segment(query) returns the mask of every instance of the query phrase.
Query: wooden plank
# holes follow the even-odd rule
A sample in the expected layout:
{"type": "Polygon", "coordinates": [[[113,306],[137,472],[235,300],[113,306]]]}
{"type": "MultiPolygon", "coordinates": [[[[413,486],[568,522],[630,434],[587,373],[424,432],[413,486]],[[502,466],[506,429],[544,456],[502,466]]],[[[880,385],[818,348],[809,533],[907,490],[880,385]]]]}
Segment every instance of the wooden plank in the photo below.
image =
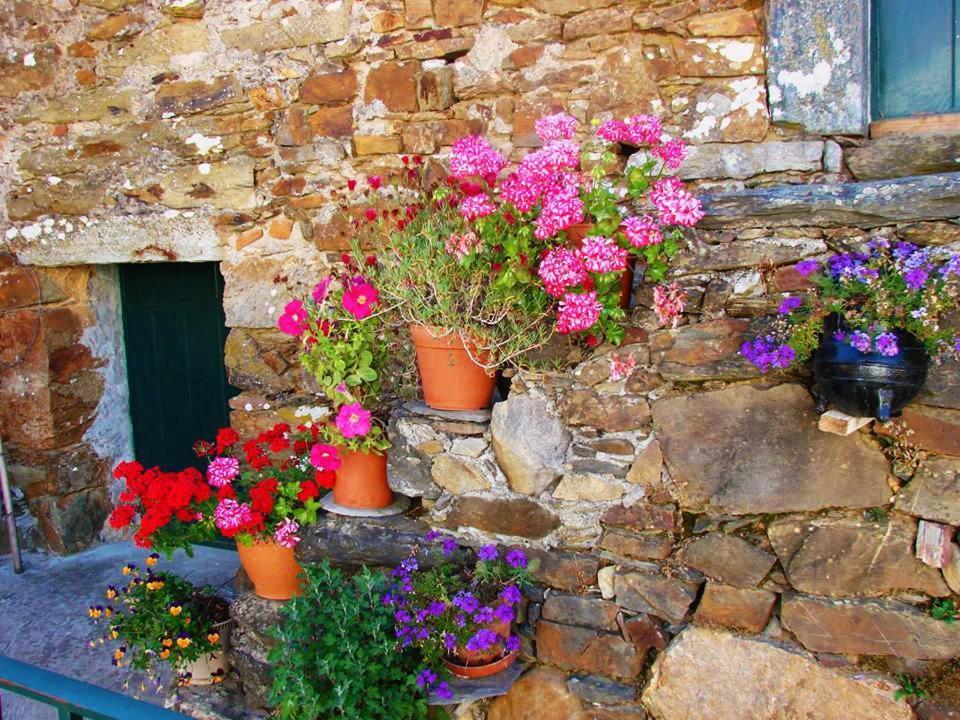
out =
{"type": "Polygon", "coordinates": [[[847,436],[872,422],[875,419],[871,417],[859,417],[851,416],[839,411],[831,410],[821,414],[818,424],[818,428],[822,431],[841,436],[847,436]]]}
{"type": "Polygon", "coordinates": [[[870,138],[878,138],[893,135],[910,134],[914,135],[929,134],[950,134],[960,131],[960,113],[946,113],[943,114],[920,115],[902,118],[897,118],[875,121],[870,125],[870,138]]]}

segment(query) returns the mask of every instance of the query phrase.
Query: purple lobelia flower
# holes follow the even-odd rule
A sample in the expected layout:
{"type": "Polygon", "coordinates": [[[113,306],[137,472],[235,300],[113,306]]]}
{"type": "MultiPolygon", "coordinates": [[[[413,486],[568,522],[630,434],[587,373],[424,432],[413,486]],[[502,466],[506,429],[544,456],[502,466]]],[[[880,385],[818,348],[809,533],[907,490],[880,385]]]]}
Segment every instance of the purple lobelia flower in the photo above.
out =
{"type": "Polygon", "coordinates": [[[489,544],[480,547],[477,554],[479,559],[483,561],[492,561],[497,559],[499,555],[498,551],[495,545],[489,544]]]}
{"type": "Polygon", "coordinates": [[[892,333],[886,332],[877,336],[875,340],[875,346],[877,351],[882,355],[891,357],[899,354],[899,349],[896,336],[892,333]]]}
{"type": "Polygon", "coordinates": [[[782,315],[788,315],[798,308],[803,304],[803,299],[799,297],[788,297],[783,299],[777,312],[782,315]]]}
{"type": "Polygon", "coordinates": [[[505,643],[505,647],[508,652],[513,652],[520,649],[521,645],[521,641],[519,636],[513,635],[508,638],[505,643]]]}
{"type": "Polygon", "coordinates": [[[872,341],[870,335],[861,331],[854,331],[850,336],[849,341],[850,345],[859,351],[863,353],[869,352],[872,346],[872,341]]]}
{"type": "Polygon", "coordinates": [[[488,628],[482,628],[475,633],[466,643],[465,648],[469,651],[481,651],[486,650],[498,642],[500,639],[496,632],[488,628]]]}
{"type": "Polygon", "coordinates": [[[765,373],[772,368],[788,368],[796,358],[796,354],[792,347],[783,343],[779,343],[771,336],[757,338],[753,341],[743,343],[741,347],[741,355],[765,373]]]}
{"type": "Polygon", "coordinates": [[[515,618],[515,612],[511,606],[507,604],[501,604],[492,612],[498,621],[505,623],[511,623],[515,618]]]}
{"type": "Polygon", "coordinates": [[[807,277],[818,271],[820,268],[820,264],[817,260],[803,260],[796,264],[795,269],[800,276],[807,277]]]}
{"type": "Polygon", "coordinates": [[[457,543],[455,539],[450,537],[445,537],[442,542],[442,551],[444,555],[450,555],[454,553],[457,549],[457,543]]]}
{"type": "Polygon", "coordinates": [[[437,682],[439,676],[429,668],[425,668],[416,676],[416,683],[418,687],[426,688],[437,682]]]}
{"type": "Polygon", "coordinates": [[[528,560],[524,551],[518,548],[515,548],[510,550],[506,553],[505,560],[508,565],[514,568],[526,568],[528,564],[528,560]]]}
{"type": "Polygon", "coordinates": [[[476,597],[471,593],[467,591],[461,591],[456,594],[452,600],[452,604],[461,610],[468,613],[473,613],[479,608],[480,604],[476,597]]]}
{"type": "Polygon", "coordinates": [[[915,292],[923,288],[928,279],[929,275],[925,269],[918,267],[907,270],[903,275],[904,282],[910,290],[915,292]]]}
{"type": "Polygon", "coordinates": [[[434,691],[435,696],[439,699],[444,700],[452,700],[453,694],[447,682],[443,681],[438,684],[434,691]]]}
{"type": "Polygon", "coordinates": [[[522,598],[520,590],[515,585],[507,585],[501,593],[500,597],[508,604],[516,604],[520,602],[522,598]]]}

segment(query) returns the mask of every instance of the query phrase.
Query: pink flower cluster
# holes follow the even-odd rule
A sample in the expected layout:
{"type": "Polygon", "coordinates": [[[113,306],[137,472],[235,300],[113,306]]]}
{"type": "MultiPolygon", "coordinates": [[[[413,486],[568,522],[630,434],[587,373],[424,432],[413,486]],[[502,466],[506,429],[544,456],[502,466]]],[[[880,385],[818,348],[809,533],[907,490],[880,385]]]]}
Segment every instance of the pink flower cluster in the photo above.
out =
{"type": "Polygon", "coordinates": [[[285,518],[278,526],[274,534],[274,540],[278,545],[288,548],[293,548],[300,542],[301,538],[296,533],[300,530],[300,526],[293,518],[285,518]]]}
{"type": "Polygon", "coordinates": [[[471,231],[462,235],[451,234],[445,241],[445,249],[447,253],[452,254],[456,257],[458,261],[461,260],[475,250],[480,244],[480,238],[473,232],[471,231]]]}
{"type": "Polygon", "coordinates": [[[696,224],[704,215],[700,201],[684,188],[683,184],[677,177],[664,177],[654,183],[649,196],[652,203],[657,209],[660,221],[665,225],[677,225],[690,227],[696,224]]]}
{"type": "Polygon", "coordinates": [[[568,140],[573,137],[577,124],[577,119],[566,113],[558,113],[551,115],[542,117],[535,122],[535,130],[539,138],[544,142],[548,142],[556,140],[568,140]]]}
{"type": "Polygon", "coordinates": [[[662,159],[667,168],[673,170],[677,170],[682,164],[687,154],[686,144],[680,138],[674,138],[665,143],[651,148],[652,152],[662,159]]]}
{"type": "Polygon", "coordinates": [[[482,193],[465,197],[461,202],[459,207],[460,213],[464,218],[471,222],[479,218],[485,217],[496,211],[496,206],[488,195],[482,193]]]}
{"type": "Polygon", "coordinates": [[[661,325],[665,326],[669,324],[676,329],[684,307],[684,302],[686,298],[686,292],[675,282],[667,286],[659,285],[654,289],[654,310],[657,315],[661,325]]]}
{"type": "Polygon", "coordinates": [[[572,182],[556,182],[544,196],[540,213],[535,222],[534,236],[538,239],[545,240],[553,237],[559,232],[584,221],[584,207],[579,195],[579,186],[572,182]]]}
{"type": "Polygon", "coordinates": [[[623,231],[631,245],[636,248],[659,244],[664,240],[661,227],[657,220],[649,215],[642,216],[632,216],[624,219],[621,224],[623,231]]]}
{"type": "Polygon", "coordinates": [[[457,179],[462,179],[474,176],[478,176],[487,179],[495,178],[507,163],[500,153],[494,149],[488,141],[478,135],[470,135],[459,139],[453,144],[450,168],[451,175],[457,179]]]}
{"type": "Polygon", "coordinates": [[[292,300],[285,306],[283,314],[278,319],[278,327],[284,333],[296,337],[301,335],[308,329],[309,319],[306,310],[303,304],[300,300],[292,300]]]}
{"type": "Polygon", "coordinates": [[[583,262],[576,252],[564,247],[555,247],[548,251],[541,260],[538,271],[539,276],[544,283],[545,291],[550,295],[557,298],[562,297],[568,288],[579,285],[587,280],[588,274],[583,262]]]}
{"type": "Polygon", "coordinates": [[[597,135],[611,142],[620,142],[637,147],[659,145],[663,131],[660,121],[656,116],[643,115],[631,116],[624,121],[614,120],[609,120],[602,123],[597,130],[597,135]]]}
{"type": "Polygon", "coordinates": [[[343,308],[356,319],[361,320],[372,315],[374,309],[380,302],[378,291],[364,277],[358,276],[351,279],[344,291],[342,300],[343,308]]]}
{"type": "Polygon", "coordinates": [[[225,498],[220,500],[214,512],[214,524],[222,531],[231,532],[247,526],[253,522],[253,514],[250,506],[244,503],[237,502],[234,498],[225,498]]]}
{"type": "Polygon", "coordinates": [[[560,334],[567,334],[589,329],[596,323],[602,310],[602,305],[598,298],[597,293],[593,291],[579,293],[569,293],[565,294],[559,305],[557,323],[557,329],[560,334]]]}
{"type": "Polygon", "coordinates": [[[623,356],[617,355],[612,355],[610,359],[610,381],[617,382],[626,378],[632,373],[636,366],[636,359],[631,353],[623,356]]]}
{"type": "Polygon", "coordinates": [[[208,483],[215,488],[221,488],[229,485],[238,474],[240,469],[239,460],[235,458],[227,456],[218,456],[209,463],[206,473],[208,483]]]}
{"type": "Polygon", "coordinates": [[[622,271],[626,268],[628,254],[626,250],[619,247],[613,239],[602,236],[589,236],[583,239],[581,247],[578,253],[588,271],[599,273],[606,273],[622,271]]]}
{"type": "Polygon", "coordinates": [[[520,212],[529,212],[538,202],[542,202],[541,211],[536,221],[535,236],[539,239],[553,238],[558,232],[583,221],[583,205],[579,195],[583,178],[576,170],[579,164],[579,148],[577,144],[565,139],[559,139],[526,156],[501,185],[501,196],[504,201],[513,204],[520,212]]]}

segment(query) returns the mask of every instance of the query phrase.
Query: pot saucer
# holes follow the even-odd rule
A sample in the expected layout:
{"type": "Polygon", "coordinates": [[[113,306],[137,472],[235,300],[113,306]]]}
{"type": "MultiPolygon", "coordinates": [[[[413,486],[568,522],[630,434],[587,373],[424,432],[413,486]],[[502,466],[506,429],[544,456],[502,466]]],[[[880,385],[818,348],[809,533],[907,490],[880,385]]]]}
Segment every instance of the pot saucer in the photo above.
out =
{"type": "Polygon", "coordinates": [[[321,498],[320,503],[322,508],[331,513],[340,515],[356,517],[383,517],[395,515],[402,513],[409,507],[410,498],[397,494],[394,501],[391,505],[381,508],[366,509],[349,507],[338,504],[333,500],[333,493],[328,493],[321,498]]]}

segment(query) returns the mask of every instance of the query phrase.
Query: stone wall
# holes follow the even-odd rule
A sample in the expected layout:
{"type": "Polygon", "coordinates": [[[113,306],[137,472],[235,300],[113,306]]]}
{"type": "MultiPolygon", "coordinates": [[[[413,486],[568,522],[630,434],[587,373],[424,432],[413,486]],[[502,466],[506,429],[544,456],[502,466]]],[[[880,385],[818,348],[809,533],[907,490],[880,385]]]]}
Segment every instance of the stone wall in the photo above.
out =
{"type": "MultiPolygon", "coordinates": [[[[392,419],[391,480],[399,491],[422,499],[422,520],[471,541],[493,539],[530,546],[540,557],[546,595],[533,601],[527,654],[558,668],[527,681],[598,718],[641,718],[637,687],[654,717],[776,717],[771,709],[742,705],[766,694],[786,705],[809,709],[812,702],[856,703],[846,716],[910,717],[905,703],[893,701],[891,677],[902,671],[939,673],[958,652],[957,626],[931,620],[930,602],[958,591],[957,565],[939,569],[959,521],[960,370],[955,362],[934,369],[923,398],[896,423],[843,438],[818,432],[804,376],[762,378],[736,354],[788,292],[805,287],[792,265],[876,233],[937,245],[960,242],[960,173],[953,172],[960,143],[953,135],[867,138],[865,3],[852,0],[753,0],[532,0],[385,0],[317,2],[302,0],[0,0],[0,236],[24,265],[0,264],[0,358],[24,362],[0,373],[0,430],[12,457],[12,471],[53,548],[70,551],[93,539],[108,505],[108,465],[129,451],[113,263],[219,260],[226,281],[227,363],[230,380],[244,392],[233,400],[232,423],[247,433],[314,402],[296,361],[296,346],[273,328],[286,296],[336,260],[347,239],[327,196],[351,180],[402,166],[403,154],[442,156],[462,133],[482,132],[513,158],[536,146],[533,120],[561,108],[581,118],[651,112],[694,146],[682,173],[702,195],[708,214],[670,270],[689,298],[678,329],[658,329],[648,286],[637,287],[625,346],[598,349],[569,372],[515,377],[510,397],[487,414],[450,418],[408,403],[392,419]],[[713,712],[690,710],[698,696],[691,677],[717,688],[713,712]],[[736,693],[757,668],[764,692],[736,693]],[[930,456],[910,482],[918,449],[930,456]],[[43,291],[39,307],[31,290],[34,273],[43,291]],[[921,520],[923,560],[914,552],[921,520]]],[[[373,563],[338,526],[318,529],[328,546],[373,563]]],[[[523,704],[495,703],[490,718],[518,718],[523,704]]]]}

